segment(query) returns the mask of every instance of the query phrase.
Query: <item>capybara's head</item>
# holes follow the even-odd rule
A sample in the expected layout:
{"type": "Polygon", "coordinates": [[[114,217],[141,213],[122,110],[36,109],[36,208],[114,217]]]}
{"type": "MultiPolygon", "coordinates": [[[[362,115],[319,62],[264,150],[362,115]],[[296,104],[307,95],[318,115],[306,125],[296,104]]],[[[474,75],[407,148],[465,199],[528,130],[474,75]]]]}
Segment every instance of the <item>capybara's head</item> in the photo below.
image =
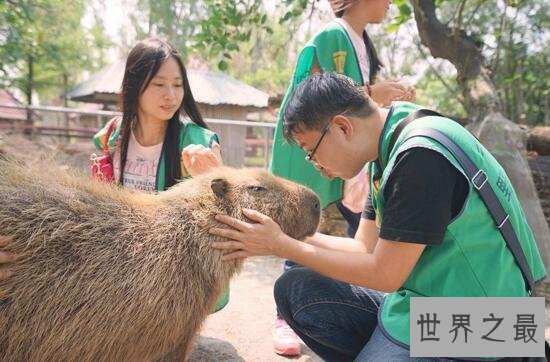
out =
{"type": "Polygon", "coordinates": [[[216,213],[224,213],[240,219],[247,220],[242,214],[242,208],[254,209],[270,217],[281,226],[282,230],[291,237],[301,240],[314,234],[317,229],[320,218],[320,200],[313,191],[296,183],[275,176],[261,169],[237,169],[222,167],[179,184],[164,193],[165,197],[173,202],[183,195],[186,199],[192,196],[192,199],[200,200],[202,211],[207,204],[213,204],[211,219],[216,213]],[[201,197],[197,197],[196,192],[202,193],[201,197]]]}

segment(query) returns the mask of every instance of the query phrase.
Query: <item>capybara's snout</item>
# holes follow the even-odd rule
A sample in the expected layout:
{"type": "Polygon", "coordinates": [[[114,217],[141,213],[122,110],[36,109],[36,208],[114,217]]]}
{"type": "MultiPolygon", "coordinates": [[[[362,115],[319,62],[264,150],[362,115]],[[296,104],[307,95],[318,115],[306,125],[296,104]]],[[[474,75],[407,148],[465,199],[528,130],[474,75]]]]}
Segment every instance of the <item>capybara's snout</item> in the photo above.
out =
{"type": "Polygon", "coordinates": [[[303,205],[304,215],[304,237],[311,236],[316,232],[320,221],[321,209],[320,199],[314,192],[309,189],[304,187],[303,205]]]}

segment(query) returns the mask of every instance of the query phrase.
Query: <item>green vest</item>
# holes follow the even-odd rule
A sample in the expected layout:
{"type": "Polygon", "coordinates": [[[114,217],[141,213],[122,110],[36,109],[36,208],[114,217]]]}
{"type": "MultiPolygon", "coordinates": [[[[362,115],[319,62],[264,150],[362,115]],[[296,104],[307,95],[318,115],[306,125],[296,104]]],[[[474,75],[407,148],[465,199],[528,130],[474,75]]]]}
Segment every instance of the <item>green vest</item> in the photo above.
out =
{"type": "MultiPolygon", "coordinates": [[[[380,309],[379,319],[382,329],[398,343],[408,348],[410,341],[410,297],[528,297],[527,287],[520,270],[480,196],[469,181],[469,191],[463,210],[448,226],[442,244],[427,246],[404,284],[396,291],[387,295],[380,309]]],[[[384,186],[399,154],[413,147],[429,148],[445,156],[459,172],[465,175],[461,166],[448,150],[437,142],[425,137],[415,137],[403,142],[407,133],[416,128],[428,127],[439,130],[454,141],[472,160],[475,164],[486,172],[489,182],[509,216],[535,280],[539,281],[545,277],[546,271],[523,210],[510,181],[504,170],[492,155],[464,128],[450,119],[432,116],[420,118],[405,127],[396,142],[392,150],[388,149],[390,140],[397,125],[407,116],[421,107],[407,102],[395,102],[390,111],[380,138],[379,151],[379,165],[386,165],[382,171],[375,162],[370,164],[371,187],[377,225],[383,222],[385,201],[383,195],[384,186]],[[375,175],[382,176],[376,181],[375,175]]]]}
{"type": "MultiPolygon", "coordinates": [[[[219,143],[218,136],[213,132],[207,129],[201,127],[190,121],[182,121],[179,138],[179,150],[180,154],[187,145],[194,144],[200,144],[210,148],[213,141],[219,143]]],[[[114,118],[104,126],[93,138],[93,142],[97,149],[103,151],[107,144],[110,153],[112,154],[116,148],[116,144],[120,134],[121,121],[117,122],[116,127],[111,133],[107,140],[107,135],[110,122],[114,121],[114,118]]],[[[156,187],[157,191],[163,191],[166,189],[165,184],[165,156],[162,152],[156,175],[156,187]]],[[[220,310],[229,302],[229,286],[224,291],[219,300],[217,301],[213,312],[220,310]]]]}
{"type": "Polygon", "coordinates": [[[293,77],[280,107],[274,139],[271,160],[269,170],[274,174],[299,183],[308,187],[315,191],[320,198],[323,208],[342,198],[343,186],[343,180],[337,178],[331,181],[325,178],[315,169],[311,163],[305,160],[306,153],[296,144],[290,144],[285,141],[282,131],[285,106],[294,90],[300,82],[308,77],[315,60],[323,72],[334,71],[348,76],[358,84],[364,84],[358,60],[352,43],[345,29],[338,22],[334,21],[308,42],[299,55],[293,77]]]}
{"type": "MultiPolygon", "coordinates": [[[[213,132],[207,129],[201,127],[190,121],[182,120],[181,125],[179,139],[179,153],[189,144],[200,144],[210,148],[212,141],[219,143],[218,136],[213,132]]],[[[109,152],[112,154],[116,148],[116,144],[120,135],[120,130],[121,122],[117,121],[116,127],[111,133],[108,140],[106,140],[106,136],[109,124],[113,119],[104,126],[93,138],[94,144],[98,150],[104,151],[106,145],[108,145],[109,152]]],[[[156,191],[163,191],[166,189],[165,184],[165,160],[164,149],[163,149],[157,170],[156,177],[156,191]]]]}

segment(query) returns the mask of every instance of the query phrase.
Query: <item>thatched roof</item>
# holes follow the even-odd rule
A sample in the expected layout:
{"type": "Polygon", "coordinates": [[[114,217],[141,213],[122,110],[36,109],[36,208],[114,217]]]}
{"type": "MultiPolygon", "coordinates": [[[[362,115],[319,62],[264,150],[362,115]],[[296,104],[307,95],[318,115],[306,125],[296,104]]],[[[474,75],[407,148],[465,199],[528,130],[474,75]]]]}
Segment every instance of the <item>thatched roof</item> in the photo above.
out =
{"type": "MultiPolygon", "coordinates": [[[[211,105],[230,105],[263,109],[267,107],[269,98],[268,94],[235,79],[223,73],[188,69],[188,75],[189,81],[195,100],[199,103],[211,105]]],[[[116,102],[117,96],[119,94],[124,72],[125,60],[120,60],[105,67],[85,81],[79,84],[73,89],[67,93],[67,97],[75,101],[98,103],[111,103],[116,102]]]]}

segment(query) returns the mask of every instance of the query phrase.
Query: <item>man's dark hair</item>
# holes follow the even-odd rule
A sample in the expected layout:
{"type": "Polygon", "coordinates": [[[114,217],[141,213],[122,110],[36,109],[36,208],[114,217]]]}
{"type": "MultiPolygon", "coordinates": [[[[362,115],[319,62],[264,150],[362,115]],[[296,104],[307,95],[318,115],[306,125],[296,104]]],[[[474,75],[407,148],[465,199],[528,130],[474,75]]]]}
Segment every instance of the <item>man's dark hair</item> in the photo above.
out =
{"type": "Polygon", "coordinates": [[[295,90],[287,103],[284,111],[283,134],[288,143],[294,142],[292,133],[302,130],[322,130],[333,117],[344,113],[349,116],[365,118],[370,116],[375,110],[363,87],[358,87],[349,77],[332,72],[316,74],[301,82],[295,90]]]}

